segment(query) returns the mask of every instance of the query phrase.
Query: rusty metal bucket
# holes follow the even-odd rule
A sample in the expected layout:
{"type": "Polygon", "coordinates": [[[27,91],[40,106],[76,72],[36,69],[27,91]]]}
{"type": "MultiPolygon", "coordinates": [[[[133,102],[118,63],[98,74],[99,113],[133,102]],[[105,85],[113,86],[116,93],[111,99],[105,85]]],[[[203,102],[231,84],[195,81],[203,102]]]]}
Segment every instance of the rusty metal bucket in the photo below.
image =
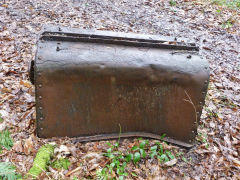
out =
{"type": "Polygon", "coordinates": [[[189,147],[193,145],[207,89],[209,78],[208,62],[198,55],[198,48],[194,44],[168,37],[153,36],[90,30],[82,30],[51,26],[45,27],[39,39],[35,62],[31,64],[30,77],[36,88],[37,133],[39,137],[78,137],[78,141],[86,141],[115,138],[119,136],[119,124],[122,128],[120,137],[135,137],[139,136],[160,139],[162,134],[167,134],[165,140],[182,146],[189,147]]]}

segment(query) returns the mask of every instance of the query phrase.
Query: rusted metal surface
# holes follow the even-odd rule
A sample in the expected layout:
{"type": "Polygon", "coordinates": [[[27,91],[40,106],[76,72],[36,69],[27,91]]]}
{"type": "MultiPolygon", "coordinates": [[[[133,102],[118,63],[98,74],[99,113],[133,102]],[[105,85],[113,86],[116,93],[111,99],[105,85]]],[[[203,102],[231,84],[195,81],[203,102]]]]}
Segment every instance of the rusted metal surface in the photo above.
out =
{"type": "Polygon", "coordinates": [[[141,136],[159,139],[163,133],[167,133],[167,140],[185,147],[190,147],[194,142],[208,84],[209,76],[209,70],[207,61],[198,55],[198,47],[191,43],[183,42],[177,42],[174,38],[99,31],[93,31],[54,27],[49,27],[44,29],[39,41],[34,67],[34,80],[36,88],[37,131],[38,137],[59,137],[63,136],[78,137],[79,141],[106,139],[118,137],[120,124],[122,130],[121,137],[141,136]]]}

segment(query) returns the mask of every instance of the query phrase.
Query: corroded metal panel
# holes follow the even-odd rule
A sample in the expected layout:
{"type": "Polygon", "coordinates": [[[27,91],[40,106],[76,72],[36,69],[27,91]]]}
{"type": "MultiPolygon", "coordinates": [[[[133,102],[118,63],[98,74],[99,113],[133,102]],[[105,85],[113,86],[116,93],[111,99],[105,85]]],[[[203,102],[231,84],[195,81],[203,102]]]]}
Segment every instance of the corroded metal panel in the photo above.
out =
{"type": "Polygon", "coordinates": [[[175,38],[110,32],[52,27],[44,28],[39,41],[34,67],[34,74],[31,72],[36,88],[37,131],[38,137],[59,137],[63,136],[74,137],[79,137],[78,140],[83,141],[113,138],[118,136],[120,124],[122,131],[121,136],[125,137],[138,136],[150,137],[159,139],[162,134],[166,132],[168,141],[184,146],[189,147],[193,144],[197,131],[197,127],[203,106],[209,78],[208,62],[198,55],[198,47],[191,43],[176,40],[175,38]]]}

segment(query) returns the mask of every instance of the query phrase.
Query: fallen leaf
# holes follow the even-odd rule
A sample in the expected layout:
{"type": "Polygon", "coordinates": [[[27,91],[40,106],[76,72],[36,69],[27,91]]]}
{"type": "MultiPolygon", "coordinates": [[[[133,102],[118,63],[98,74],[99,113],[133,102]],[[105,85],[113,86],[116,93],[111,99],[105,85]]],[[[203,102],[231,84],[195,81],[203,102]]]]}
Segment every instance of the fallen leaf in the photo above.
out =
{"type": "Polygon", "coordinates": [[[175,158],[171,160],[165,163],[164,162],[164,166],[172,166],[176,164],[177,163],[177,159],[175,158]]]}
{"type": "Polygon", "coordinates": [[[33,148],[33,141],[31,136],[25,141],[24,148],[24,152],[27,156],[28,155],[32,152],[33,148]]]}
{"type": "Polygon", "coordinates": [[[6,122],[4,121],[0,123],[0,132],[4,130],[5,130],[6,126],[6,122]]]}
{"type": "Polygon", "coordinates": [[[14,144],[14,146],[12,148],[14,151],[22,153],[23,152],[23,148],[22,143],[21,141],[16,141],[14,144]]]}

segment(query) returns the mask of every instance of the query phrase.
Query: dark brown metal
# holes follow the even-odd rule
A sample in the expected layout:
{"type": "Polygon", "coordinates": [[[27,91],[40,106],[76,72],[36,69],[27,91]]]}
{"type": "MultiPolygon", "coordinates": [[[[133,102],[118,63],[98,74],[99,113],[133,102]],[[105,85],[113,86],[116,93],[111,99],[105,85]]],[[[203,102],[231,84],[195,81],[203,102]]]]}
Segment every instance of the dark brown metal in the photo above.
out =
{"type": "Polygon", "coordinates": [[[36,87],[37,133],[39,137],[57,137],[61,136],[78,137],[78,141],[83,141],[116,138],[119,134],[119,123],[122,129],[121,137],[141,136],[159,139],[163,133],[168,134],[166,140],[182,146],[189,147],[193,145],[197,130],[197,125],[199,121],[207,89],[209,76],[208,64],[205,59],[201,59],[197,52],[198,48],[194,44],[181,41],[176,43],[175,38],[99,31],[70,29],[62,27],[60,32],[58,27],[46,27],[39,40],[34,68],[34,79],[36,87]]]}
{"type": "Polygon", "coordinates": [[[34,61],[30,61],[30,63],[28,65],[29,78],[32,84],[34,84],[34,61]]]}

